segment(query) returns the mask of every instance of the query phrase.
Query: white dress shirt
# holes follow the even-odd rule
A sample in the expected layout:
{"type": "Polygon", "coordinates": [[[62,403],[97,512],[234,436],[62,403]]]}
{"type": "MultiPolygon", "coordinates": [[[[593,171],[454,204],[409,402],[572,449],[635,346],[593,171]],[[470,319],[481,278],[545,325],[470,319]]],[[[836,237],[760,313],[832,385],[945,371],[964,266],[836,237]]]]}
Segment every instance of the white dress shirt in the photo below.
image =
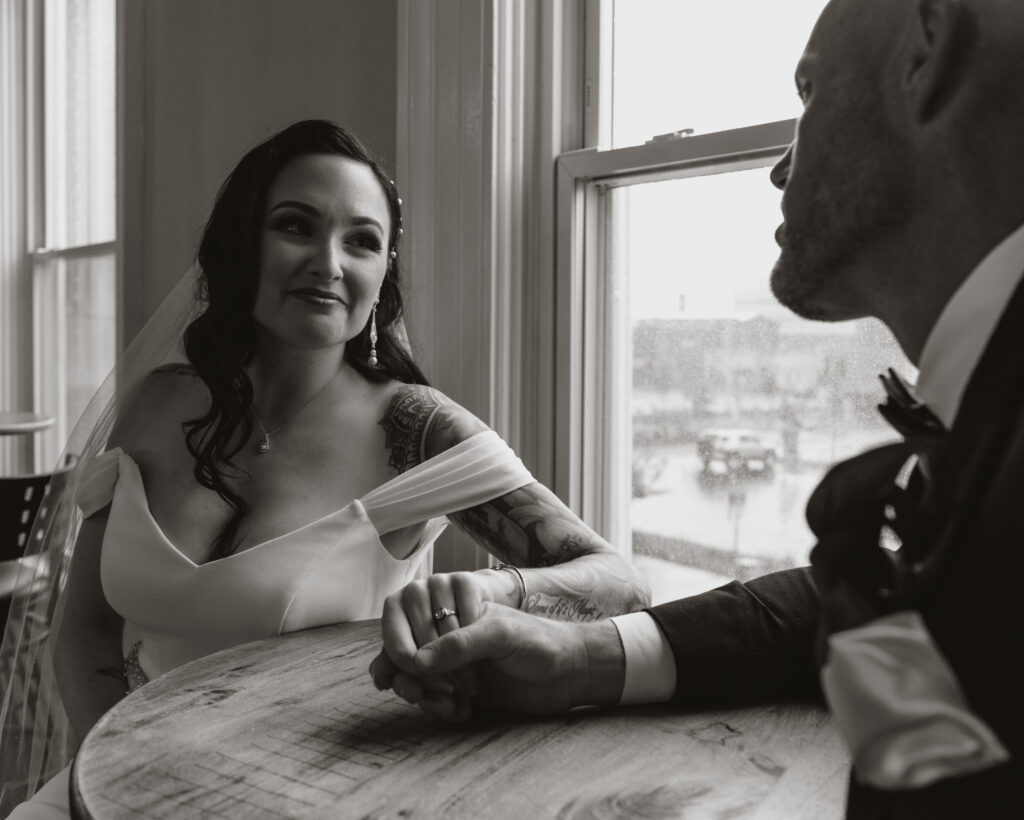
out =
{"type": "MultiPolygon", "coordinates": [[[[929,335],[921,355],[916,392],[948,428],[952,427],[967,383],[1024,271],[1024,226],[1020,226],[989,253],[964,282],[947,304],[929,335]]],[[[670,698],[676,689],[676,667],[669,643],[652,617],[643,611],[613,618],[624,648],[626,671],[621,704],[662,702],[670,698]]]]}

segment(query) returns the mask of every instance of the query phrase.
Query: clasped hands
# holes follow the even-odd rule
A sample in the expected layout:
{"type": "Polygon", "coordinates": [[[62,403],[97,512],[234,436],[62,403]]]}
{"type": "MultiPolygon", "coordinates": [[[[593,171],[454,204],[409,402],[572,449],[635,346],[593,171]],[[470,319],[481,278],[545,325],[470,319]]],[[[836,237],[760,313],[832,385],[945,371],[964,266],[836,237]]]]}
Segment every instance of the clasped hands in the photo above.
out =
{"type": "Polygon", "coordinates": [[[611,622],[583,624],[555,621],[533,616],[496,601],[496,582],[484,574],[508,575],[487,570],[436,575],[410,584],[387,598],[382,615],[383,648],[368,670],[378,690],[391,689],[400,697],[443,721],[467,720],[475,709],[497,709],[538,714],[561,713],[577,705],[615,703],[621,691],[624,664],[616,628],[611,622]],[[432,613],[439,608],[454,609],[458,614],[435,620],[432,613]]]}

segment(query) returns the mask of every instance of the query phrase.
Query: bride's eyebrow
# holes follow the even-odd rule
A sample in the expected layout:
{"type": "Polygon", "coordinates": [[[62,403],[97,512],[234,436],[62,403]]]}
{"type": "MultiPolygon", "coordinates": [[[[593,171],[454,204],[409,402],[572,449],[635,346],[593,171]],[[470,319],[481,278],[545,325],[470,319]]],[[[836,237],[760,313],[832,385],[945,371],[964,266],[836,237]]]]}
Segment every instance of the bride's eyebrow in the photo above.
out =
{"type": "MultiPolygon", "coordinates": [[[[269,214],[272,214],[281,209],[288,208],[293,208],[301,211],[315,218],[322,218],[322,212],[318,209],[310,204],[294,200],[286,200],[277,204],[270,210],[269,214]]],[[[373,217],[360,215],[361,216],[354,216],[349,220],[349,224],[356,226],[370,225],[375,227],[382,233],[384,233],[384,229],[379,221],[373,217]]]]}
{"type": "Polygon", "coordinates": [[[355,226],[370,225],[375,227],[383,233],[383,228],[379,221],[372,217],[366,216],[355,216],[350,219],[350,224],[355,226]]]}
{"type": "Polygon", "coordinates": [[[285,200],[275,205],[270,211],[271,214],[283,208],[294,208],[314,217],[318,218],[322,216],[320,210],[313,206],[303,202],[294,200],[285,200]]]}

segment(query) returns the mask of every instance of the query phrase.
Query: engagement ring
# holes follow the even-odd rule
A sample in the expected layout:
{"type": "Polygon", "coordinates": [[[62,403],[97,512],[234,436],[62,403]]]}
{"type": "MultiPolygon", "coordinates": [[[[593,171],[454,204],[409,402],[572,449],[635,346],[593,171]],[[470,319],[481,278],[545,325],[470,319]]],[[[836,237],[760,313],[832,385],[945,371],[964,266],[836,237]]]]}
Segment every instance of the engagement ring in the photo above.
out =
{"type": "Polygon", "coordinates": [[[457,616],[458,614],[456,610],[445,607],[438,607],[432,612],[433,619],[438,623],[450,616],[457,616]]]}

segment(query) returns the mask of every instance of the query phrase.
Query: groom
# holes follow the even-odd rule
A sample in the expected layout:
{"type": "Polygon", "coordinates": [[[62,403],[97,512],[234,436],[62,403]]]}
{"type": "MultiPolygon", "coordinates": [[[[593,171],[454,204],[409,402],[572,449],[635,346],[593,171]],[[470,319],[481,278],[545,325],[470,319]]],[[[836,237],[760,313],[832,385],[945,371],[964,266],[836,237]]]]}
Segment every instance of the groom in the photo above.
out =
{"type": "Polygon", "coordinates": [[[550,713],[582,704],[608,705],[673,699],[684,705],[752,701],[823,691],[854,757],[848,816],[910,818],[1019,816],[1024,728],[1022,653],[1024,554],[1024,59],[1024,3],[1019,0],[832,0],[820,17],[795,76],[804,109],[793,143],[771,174],[783,194],[784,223],[775,235],[782,251],[770,278],[777,298],[800,316],[830,322],[874,315],[886,323],[920,373],[916,391],[926,407],[892,383],[885,413],[905,435],[905,442],[865,454],[833,469],[809,500],[808,519],[818,538],[810,569],[789,570],[596,624],[560,624],[490,604],[480,619],[412,653],[387,648],[400,672],[385,661],[375,666],[375,680],[446,719],[463,717],[468,704],[421,688],[418,677],[480,661],[475,706],[550,713]]]}

